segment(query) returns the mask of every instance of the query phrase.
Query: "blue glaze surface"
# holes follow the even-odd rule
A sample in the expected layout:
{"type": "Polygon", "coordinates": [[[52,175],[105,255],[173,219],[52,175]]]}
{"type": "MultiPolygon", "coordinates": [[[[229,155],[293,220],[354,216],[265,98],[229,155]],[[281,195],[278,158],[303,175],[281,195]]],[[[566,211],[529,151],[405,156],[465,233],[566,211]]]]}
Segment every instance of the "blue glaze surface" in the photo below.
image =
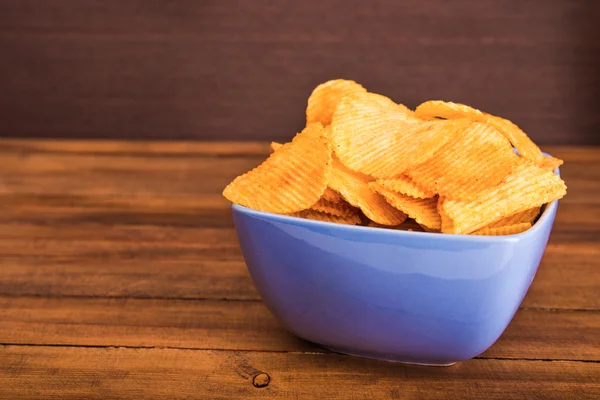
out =
{"type": "Polygon", "coordinates": [[[475,357],[490,347],[501,335],[513,317],[533,280],[549,238],[558,205],[556,200],[548,205],[537,222],[530,230],[516,235],[493,237],[399,231],[369,227],[341,225],[262,212],[236,205],[232,207],[237,234],[251,276],[265,303],[290,331],[303,338],[339,352],[387,360],[424,364],[445,365],[475,357]]]}

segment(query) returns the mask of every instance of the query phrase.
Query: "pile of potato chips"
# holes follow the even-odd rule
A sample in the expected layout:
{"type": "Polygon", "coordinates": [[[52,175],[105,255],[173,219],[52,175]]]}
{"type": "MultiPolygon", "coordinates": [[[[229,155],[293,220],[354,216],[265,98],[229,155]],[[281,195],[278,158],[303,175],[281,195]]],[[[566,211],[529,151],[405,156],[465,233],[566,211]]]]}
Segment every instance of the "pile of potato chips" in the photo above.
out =
{"type": "Polygon", "coordinates": [[[545,156],[521,129],[510,121],[461,104],[439,101],[428,101],[418,106],[414,111],[384,96],[369,92],[356,82],[341,79],[326,82],[315,88],[308,100],[305,129],[286,144],[271,143],[272,155],[255,169],[238,177],[225,188],[223,195],[232,202],[257,210],[328,222],[458,234],[505,235],[523,232],[531,227],[544,204],[562,198],[566,193],[566,184],[553,172],[563,160],[545,156]]]}

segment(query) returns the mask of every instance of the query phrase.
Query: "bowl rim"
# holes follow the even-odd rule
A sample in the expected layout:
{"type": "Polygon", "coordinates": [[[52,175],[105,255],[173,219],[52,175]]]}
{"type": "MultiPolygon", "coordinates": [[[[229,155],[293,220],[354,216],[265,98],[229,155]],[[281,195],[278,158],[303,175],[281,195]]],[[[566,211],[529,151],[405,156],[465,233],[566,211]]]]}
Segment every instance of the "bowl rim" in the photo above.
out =
{"type": "MultiPolygon", "coordinates": [[[[251,209],[247,207],[236,204],[232,204],[233,211],[261,218],[283,223],[292,223],[298,226],[307,226],[318,227],[341,232],[354,232],[366,234],[379,235],[384,234],[393,237],[404,238],[408,237],[438,240],[446,240],[466,242],[490,242],[494,243],[510,241],[518,241],[527,237],[537,235],[543,226],[553,223],[551,216],[557,208],[559,200],[555,200],[543,206],[542,214],[541,214],[531,228],[521,233],[498,236],[489,236],[465,234],[409,231],[367,226],[341,224],[324,221],[313,220],[251,209]]],[[[553,172],[560,176],[560,169],[558,168],[553,172]]],[[[548,153],[542,153],[546,156],[551,157],[548,153]]]]}

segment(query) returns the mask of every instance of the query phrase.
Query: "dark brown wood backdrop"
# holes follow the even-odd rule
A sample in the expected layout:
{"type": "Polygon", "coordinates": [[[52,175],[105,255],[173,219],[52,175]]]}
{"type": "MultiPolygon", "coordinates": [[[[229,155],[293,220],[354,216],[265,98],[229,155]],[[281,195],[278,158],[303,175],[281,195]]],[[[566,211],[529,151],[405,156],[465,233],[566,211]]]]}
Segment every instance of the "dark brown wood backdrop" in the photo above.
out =
{"type": "Polygon", "coordinates": [[[0,0],[0,136],[25,137],[55,137],[212,139],[284,139],[302,126],[306,98],[317,82],[346,76],[412,107],[426,99],[446,99],[465,102],[516,120],[540,144],[600,144],[600,116],[595,105],[600,96],[600,36],[596,27],[600,18],[599,0],[414,0],[408,1],[314,0],[304,1],[182,0],[160,1],[134,0],[0,0]]]}

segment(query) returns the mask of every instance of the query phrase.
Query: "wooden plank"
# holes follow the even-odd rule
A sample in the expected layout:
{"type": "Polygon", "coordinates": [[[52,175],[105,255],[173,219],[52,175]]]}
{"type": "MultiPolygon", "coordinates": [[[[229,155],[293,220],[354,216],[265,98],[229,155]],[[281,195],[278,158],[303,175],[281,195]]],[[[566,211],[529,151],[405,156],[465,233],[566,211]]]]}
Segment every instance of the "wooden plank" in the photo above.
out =
{"type": "MultiPolygon", "coordinates": [[[[0,164],[3,168],[0,184],[0,196],[24,194],[35,194],[41,196],[124,196],[189,197],[209,195],[218,197],[225,186],[236,176],[253,168],[268,156],[267,143],[261,153],[262,145],[256,143],[245,146],[233,144],[229,150],[227,144],[214,144],[200,143],[187,149],[185,143],[165,142],[163,154],[160,142],[145,142],[137,145],[132,142],[120,145],[116,142],[77,142],[63,141],[50,145],[42,141],[39,148],[27,141],[0,141],[0,164]],[[211,150],[222,157],[210,156],[211,150]],[[6,151],[1,151],[3,143],[6,151]]],[[[552,148],[554,154],[565,158],[565,166],[560,170],[568,186],[568,194],[561,203],[600,204],[600,148],[552,148]]],[[[0,202],[11,202],[10,198],[0,197],[0,202]]]]}
{"type": "Polygon", "coordinates": [[[6,399],[112,399],[133,397],[142,399],[159,398],[212,399],[289,399],[296,398],[333,399],[446,399],[450,398],[479,399],[533,398],[554,399],[596,399],[600,393],[600,363],[497,360],[473,360],[447,368],[408,366],[339,355],[177,350],[172,349],[74,348],[4,346],[0,348],[0,392],[6,399]]]}
{"type": "MultiPolygon", "coordinates": [[[[24,298],[12,298],[0,297],[0,344],[28,344],[94,346],[161,347],[216,350],[306,352],[327,352],[322,348],[300,339],[289,333],[280,325],[261,302],[197,301],[136,299],[24,298]]],[[[556,311],[520,310],[498,342],[480,357],[491,358],[574,360],[600,361],[600,313],[585,311],[556,311]]]]}
{"type": "Polygon", "coordinates": [[[191,141],[153,141],[93,140],[63,140],[57,139],[47,140],[35,139],[37,140],[9,139],[5,138],[0,140],[0,153],[15,153],[21,155],[33,153],[44,153],[67,154],[71,153],[95,155],[114,155],[129,156],[136,155],[150,157],[154,155],[162,156],[169,155],[173,156],[190,157],[206,156],[213,157],[246,156],[263,156],[269,153],[269,142],[245,142],[233,141],[223,142],[191,141]]]}

